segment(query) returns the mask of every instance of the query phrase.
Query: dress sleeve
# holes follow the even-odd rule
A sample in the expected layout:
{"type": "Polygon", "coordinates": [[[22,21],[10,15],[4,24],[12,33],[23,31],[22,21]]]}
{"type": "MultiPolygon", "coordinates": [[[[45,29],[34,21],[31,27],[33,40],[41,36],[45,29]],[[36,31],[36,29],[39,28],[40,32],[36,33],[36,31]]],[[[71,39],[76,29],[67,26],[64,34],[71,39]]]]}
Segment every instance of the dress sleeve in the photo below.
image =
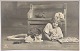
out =
{"type": "Polygon", "coordinates": [[[45,27],[43,31],[46,33],[50,33],[49,32],[52,27],[51,23],[48,23],[45,27]]]}

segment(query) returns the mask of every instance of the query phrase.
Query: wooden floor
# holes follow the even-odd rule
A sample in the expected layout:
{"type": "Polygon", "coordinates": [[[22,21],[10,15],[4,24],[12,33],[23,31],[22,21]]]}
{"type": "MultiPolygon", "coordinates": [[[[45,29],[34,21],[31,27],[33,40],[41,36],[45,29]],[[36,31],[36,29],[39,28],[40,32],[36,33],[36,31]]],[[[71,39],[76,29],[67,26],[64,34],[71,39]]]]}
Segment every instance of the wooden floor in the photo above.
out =
{"type": "Polygon", "coordinates": [[[53,41],[48,41],[44,40],[43,42],[38,42],[28,43],[14,44],[12,43],[15,41],[8,41],[4,38],[6,38],[6,35],[2,40],[2,49],[5,50],[78,50],[79,48],[79,44],[77,43],[66,43],[60,44],[60,43],[56,41],[52,42],[53,41]]]}
{"type": "MultiPolygon", "coordinates": [[[[6,37],[13,34],[13,31],[7,32],[6,33],[7,30],[3,31],[2,32],[1,40],[2,44],[1,43],[2,50],[78,50],[79,48],[79,43],[66,43],[60,44],[59,42],[55,41],[51,42],[53,41],[48,41],[44,40],[43,42],[39,42],[35,43],[37,42],[31,43],[25,43],[17,44],[13,44],[14,41],[8,41],[7,42],[6,37]]],[[[16,30],[15,34],[17,32],[16,30]]]]}

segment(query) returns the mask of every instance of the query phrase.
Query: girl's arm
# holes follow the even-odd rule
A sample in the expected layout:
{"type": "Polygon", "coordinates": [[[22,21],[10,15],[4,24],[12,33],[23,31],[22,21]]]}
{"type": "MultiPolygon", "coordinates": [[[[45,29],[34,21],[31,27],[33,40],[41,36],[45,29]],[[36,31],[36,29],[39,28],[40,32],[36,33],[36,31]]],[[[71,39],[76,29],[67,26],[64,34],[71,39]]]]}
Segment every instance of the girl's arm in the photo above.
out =
{"type": "Polygon", "coordinates": [[[51,38],[48,33],[44,33],[45,37],[49,39],[47,40],[51,40],[51,38]]]}

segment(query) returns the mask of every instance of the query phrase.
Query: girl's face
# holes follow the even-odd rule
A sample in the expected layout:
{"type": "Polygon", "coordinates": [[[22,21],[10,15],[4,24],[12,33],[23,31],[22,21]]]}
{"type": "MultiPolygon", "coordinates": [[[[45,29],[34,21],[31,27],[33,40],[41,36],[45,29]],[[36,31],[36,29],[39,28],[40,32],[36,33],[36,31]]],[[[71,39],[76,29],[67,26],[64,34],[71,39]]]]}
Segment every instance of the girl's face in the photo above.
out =
{"type": "Polygon", "coordinates": [[[58,25],[58,23],[53,23],[54,24],[52,24],[54,28],[55,26],[55,29],[58,25]]]}

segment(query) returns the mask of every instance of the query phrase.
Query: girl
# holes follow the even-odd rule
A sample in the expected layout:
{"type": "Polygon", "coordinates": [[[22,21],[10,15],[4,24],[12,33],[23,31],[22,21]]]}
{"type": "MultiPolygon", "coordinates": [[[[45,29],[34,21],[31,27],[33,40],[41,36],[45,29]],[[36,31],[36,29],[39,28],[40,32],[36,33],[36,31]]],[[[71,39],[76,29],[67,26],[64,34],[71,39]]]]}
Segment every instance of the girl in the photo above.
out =
{"type": "Polygon", "coordinates": [[[57,12],[59,13],[56,13],[54,18],[52,18],[51,22],[46,25],[43,31],[46,38],[48,38],[50,40],[56,39],[63,38],[63,34],[61,29],[58,25],[58,23],[59,23],[65,20],[64,18],[64,14],[61,13],[61,12],[57,12]]]}

